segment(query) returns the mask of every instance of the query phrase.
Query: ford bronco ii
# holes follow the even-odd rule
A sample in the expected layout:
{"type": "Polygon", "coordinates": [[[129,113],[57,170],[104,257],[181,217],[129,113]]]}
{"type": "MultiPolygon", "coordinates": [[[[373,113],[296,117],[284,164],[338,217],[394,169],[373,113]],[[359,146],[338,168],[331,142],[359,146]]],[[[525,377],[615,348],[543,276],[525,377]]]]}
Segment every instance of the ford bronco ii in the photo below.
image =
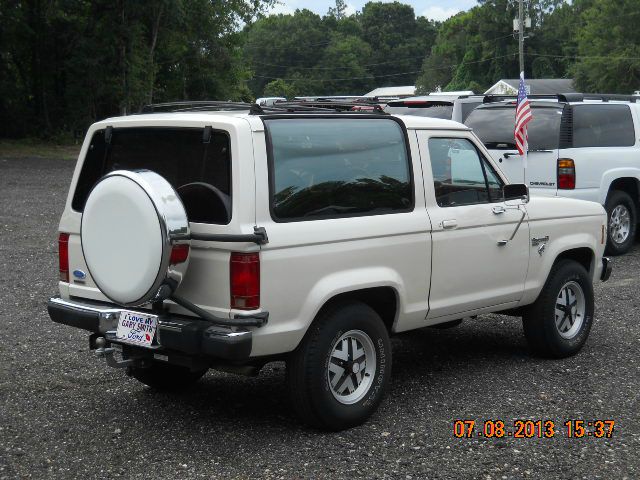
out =
{"type": "Polygon", "coordinates": [[[292,406],[304,422],[320,428],[338,430],[362,423],[376,410],[390,381],[392,361],[389,335],[493,312],[522,316],[525,335],[533,353],[558,358],[576,354],[586,342],[594,317],[593,281],[606,280],[612,268],[604,253],[608,217],[599,203],[563,198],[530,198],[525,185],[509,183],[480,140],[466,126],[452,121],[411,116],[287,109],[210,102],[151,106],[142,114],[104,120],[90,126],[80,154],[59,228],[59,296],[49,299],[48,310],[53,321],[90,331],[90,346],[113,367],[124,367],[131,376],[154,388],[181,389],[198,380],[210,368],[254,374],[267,362],[284,359],[292,406]]]}

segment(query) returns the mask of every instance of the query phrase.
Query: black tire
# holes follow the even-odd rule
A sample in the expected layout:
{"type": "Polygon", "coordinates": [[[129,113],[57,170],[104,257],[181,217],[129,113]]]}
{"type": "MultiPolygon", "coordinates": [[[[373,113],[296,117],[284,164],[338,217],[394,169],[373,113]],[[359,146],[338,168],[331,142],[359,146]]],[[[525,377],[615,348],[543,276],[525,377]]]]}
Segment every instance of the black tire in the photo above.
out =
{"type": "MultiPolygon", "coordinates": [[[[298,347],[288,358],[286,376],[289,393],[295,411],[302,422],[320,429],[337,431],[361,424],[374,413],[381,401],[388,386],[391,373],[391,347],[387,329],[378,314],[367,305],[356,301],[341,304],[324,312],[314,322],[298,347]],[[346,385],[347,381],[352,381],[351,385],[356,387],[352,394],[353,403],[347,404],[337,400],[336,394],[345,400],[341,392],[333,392],[330,382],[329,367],[341,361],[335,357],[334,346],[345,345],[341,339],[345,334],[360,335],[361,331],[371,342],[369,351],[375,352],[375,365],[355,362],[350,347],[347,360],[342,363],[346,372],[357,372],[339,375],[346,385]],[[360,374],[362,389],[361,398],[357,395],[358,381],[357,373],[362,368],[368,368],[364,375],[360,374]]],[[[360,345],[366,357],[366,337],[360,345]]],[[[335,387],[339,391],[343,382],[337,379],[335,387]]],[[[332,381],[337,376],[333,373],[332,381]]]]}
{"type": "MultiPolygon", "coordinates": [[[[572,260],[561,260],[553,266],[545,285],[536,302],[524,311],[523,324],[525,336],[533,352],[543,357],[562,358],[576,354],[582,347],[586,341],[593,323],[594,305],[593,287],[588,273],[582,265],[572,260]],[[584,311],[581,316],[582,322],[570,338],[564,338],[560,332],[560,328],[556,324],[556,306],[564,286],[578,284],[582,292],[584,301],[584,311]]],[[[560,326],[565,327],[572,325],[569,318],[565,317],[566,323],[562,320],[560,326]]],[[[572,333],[568,331],[564,335],[572,333]]],[[[562,308],[567,308],[563,304],[562,308]]]]}
{"type": "Polygon", "coordinates": [[[193,371],[186,367],[179,366],[165,363],[154,362],[149,366],[144,368],[140,367],[128,367],[127,374],[144,384],[158,390],[169,391],[178,391],[186,389],[196,382],[206,373],[208,369],[202,369],[193,371]]]}
{"type": "Polygon", "coordinates": [[[634,202],[630,195],[622,191],[616,190],[610,193],[605,205],[605,208],[607,212],[608,232],[607,238],[606,253],[612,255],[620,255],[628,252],[632,246],[635,238],[637,226],[637,210],[634,202]],[[613,211],[619,206],[626,208],[629,213],[630,221],[628,236],[624,241],[619,242],[614,238],[615,232],[615,227],[611,222],[611,218],[613,211]]]}

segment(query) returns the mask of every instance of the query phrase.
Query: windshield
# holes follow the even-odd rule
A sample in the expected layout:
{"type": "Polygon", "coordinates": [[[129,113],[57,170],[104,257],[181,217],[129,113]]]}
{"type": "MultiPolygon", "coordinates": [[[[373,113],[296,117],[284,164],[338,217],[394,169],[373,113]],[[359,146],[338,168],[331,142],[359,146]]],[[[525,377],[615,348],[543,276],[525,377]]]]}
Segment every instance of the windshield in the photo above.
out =
{"type": "MultiPolygon", "coordinates": [[[[515,105],[506,106],[483,108],[477,108],[470,113],[465,122],[467,126],[471,127],[488,149],[515,149],[514,131],[515,125],[515,105]]],[[[562,107],[540,107],[532,106],[532,112],[533,118],[528,125],[529,150],[546,150],[557,149],[559,145],[559,136],[562,107]]]]}
{"type": "Polygon", "coordinates": [[[424,102],[413,104],[409,104],[402,102],[388,104],[385,108],[384,111],[391,114],[423,116],[425,117],[445,119],[451,119],[453,111],[453,103],[445,102],[432,103],[424,102]]]}

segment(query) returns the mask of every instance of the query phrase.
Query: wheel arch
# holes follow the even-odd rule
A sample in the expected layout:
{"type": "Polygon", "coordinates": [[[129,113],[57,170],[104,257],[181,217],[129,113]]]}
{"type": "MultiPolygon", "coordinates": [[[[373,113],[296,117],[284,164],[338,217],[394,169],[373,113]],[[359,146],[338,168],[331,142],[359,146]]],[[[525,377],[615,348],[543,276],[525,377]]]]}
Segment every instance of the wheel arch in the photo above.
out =
{"type": "Polygon", "coordinates": [[[563,260],[573,260],[582,265],[592,278],[595,268],[595,262],[596,254],[590,247],[578,247],[576,248],[568,249],[561,252],[557,255],[553,263],[552,268],[563,260]]]}
{"type": "Polygon", "coordinates": [[[353,301],[361,302],[374,310],[381,318],[390,335],[391,334],[399,312],[400,299],[398,291],[394,288],[390,286],[380,286],[376,287],[365,288],[339,293],[326,300],[320,308],[311,323],[312,326],[327,311],[337,307],[341,304],[353,301]]]}
{"type": "Polygon", "coordinates": [[[603,181],[608,181],[607,188],[602,190],[605,194],[604,198],[602,198],[601,204],[605,205],[613,191],[622,191],[630,195],[634,202],[637,208],[640,208],[640,179],[636,176],[632,176],[630,172],[626,172],[626,175],[615,178],[603,178],[603,181]]]}

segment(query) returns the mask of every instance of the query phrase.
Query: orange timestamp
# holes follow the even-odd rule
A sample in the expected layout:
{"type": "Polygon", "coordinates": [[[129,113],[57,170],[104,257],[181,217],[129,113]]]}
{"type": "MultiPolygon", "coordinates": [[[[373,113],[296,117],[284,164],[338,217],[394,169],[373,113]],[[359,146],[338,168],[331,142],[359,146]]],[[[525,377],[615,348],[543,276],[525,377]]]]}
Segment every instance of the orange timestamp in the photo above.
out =
{"type": "Polygon", "coordinates": [[[461,419],[453,421],[453,435],[457,438],[551,438],[555,437],[576,438],[611,438],[615,428],[615,421],[609,419],[595,420],[591,421],[572,419],[560,422],[548,419],[531,420],[527,419],[517,419],[511,422],[506,422],[502,420],[486,420],[478,422],[474,420],[461,419]]]}

